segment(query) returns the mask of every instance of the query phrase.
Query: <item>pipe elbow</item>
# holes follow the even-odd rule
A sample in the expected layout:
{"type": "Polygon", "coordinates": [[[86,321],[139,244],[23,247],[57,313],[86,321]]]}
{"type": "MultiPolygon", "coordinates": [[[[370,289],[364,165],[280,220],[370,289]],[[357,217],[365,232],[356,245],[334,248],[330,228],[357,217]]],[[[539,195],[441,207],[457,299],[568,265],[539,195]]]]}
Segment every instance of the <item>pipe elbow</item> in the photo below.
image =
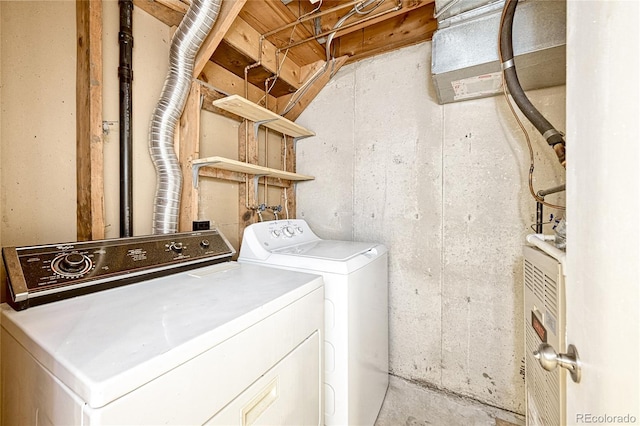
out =
{"type": "Polygon", "coordinates": [[[553,145],[553,148],[556,154],[561,165],[566,169],[566,159],[565,144],[564,142],[560,142],[553,145]]]}

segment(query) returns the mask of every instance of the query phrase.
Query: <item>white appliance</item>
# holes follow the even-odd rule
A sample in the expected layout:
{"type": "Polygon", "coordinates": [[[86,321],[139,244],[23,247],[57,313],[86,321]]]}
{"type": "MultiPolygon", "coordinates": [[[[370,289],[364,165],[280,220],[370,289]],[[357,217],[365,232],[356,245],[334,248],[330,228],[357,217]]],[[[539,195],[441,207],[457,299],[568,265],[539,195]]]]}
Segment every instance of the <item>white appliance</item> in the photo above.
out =
{"type": "Polygon", "coordinates": [[[269,268],[225,262],[111,289],[16,311],[4,303],[1,307],[2,345],[2,419],[4,425],[113,425],[205,424],[236,425],[322,425],[322,367],[323,286],[321,277],[302,273],[276,271],[269,268]]]}
{"type": "Polygon", "coordinates": [[[323,274],[325,289],[325,388],[324,397],[326,425],[373,425],[379,413],[388,385],[388,253],[385,246],[372,243],[324,240],[315,235],[304,220],[297,219],[255,223],[245,229],[238,262],[265,265],[277,268],[323,274]]]}
{"type": "Polygon", "coordinates": [[[544,370],[535,354],[542,344],[547,344],[558,350],[565,349],[565,295],[562,262],[565,254],[544,240],[528,238],[533,242],[562,258],[557,259],[537,248],[527,246],[523,247],[524,261],[524,286],[525,363],[526,417],[528,426],[554,426],[566,423],[566,390],[567,370],[563,368],[555,368],[550,371],[544,370]]]}

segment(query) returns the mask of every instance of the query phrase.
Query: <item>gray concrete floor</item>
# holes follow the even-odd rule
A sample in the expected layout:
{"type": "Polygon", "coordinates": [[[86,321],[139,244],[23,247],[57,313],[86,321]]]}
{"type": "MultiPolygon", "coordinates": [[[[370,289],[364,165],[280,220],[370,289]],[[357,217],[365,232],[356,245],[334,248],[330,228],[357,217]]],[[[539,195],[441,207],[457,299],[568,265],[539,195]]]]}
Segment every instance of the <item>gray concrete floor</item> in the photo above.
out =
{"type": "Polygon", "coordinates": [[[429,425],[444,426],[503,426],[524,425],[524,417],[513,413],[485,405],[473,400],[422,387],[394,376],[390,376],[390,385],[375,426],[425,426],[429,425]]]}

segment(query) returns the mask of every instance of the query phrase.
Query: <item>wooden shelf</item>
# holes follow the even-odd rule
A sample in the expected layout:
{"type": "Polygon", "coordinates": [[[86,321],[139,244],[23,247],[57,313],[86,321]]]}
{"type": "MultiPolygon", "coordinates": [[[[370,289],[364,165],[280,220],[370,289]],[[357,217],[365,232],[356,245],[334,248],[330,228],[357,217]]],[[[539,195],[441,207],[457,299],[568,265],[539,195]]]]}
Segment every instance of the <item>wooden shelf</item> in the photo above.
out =
{"type": "Polygon", "coordinates": [[[292,181],[301,181],[314,180],[313,176],[304,175],[266,167],[242,162],[221,157],[216,156],[214,157],[210,157],[193,160],[192,165],[198,168],[206,166],[230,171],[262,176],[284,179],[292,181]]]}
{"type": "Polygon", "coordinates": [[[213,106],[219,108],[260,124],[266,127],[281,133],[295,138],[304,137],[315,136],[315,133],[285,118],[238,95],[232,95],[212,102],[213,106]]]}

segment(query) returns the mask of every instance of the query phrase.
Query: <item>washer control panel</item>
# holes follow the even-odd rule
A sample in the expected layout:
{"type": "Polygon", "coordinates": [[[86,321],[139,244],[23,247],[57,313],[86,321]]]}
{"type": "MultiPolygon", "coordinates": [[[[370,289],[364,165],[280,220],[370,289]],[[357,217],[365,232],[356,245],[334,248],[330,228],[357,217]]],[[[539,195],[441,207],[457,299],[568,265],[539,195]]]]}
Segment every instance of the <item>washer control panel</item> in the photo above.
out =
{"type": "Polygon", "coordinates": [[[299,219],[289,219],[287,220],[278,220],[255,223],[245,228],[243,241],[250,240],[258,243],[264,249],[271,251],[281,248],[320,240],[318,236],[314,234],[305,220],[299,219]]]}
{"type": "Polygon", "coordinates": [[[33,305],[134,282],[149,278],[173,273],[231,259],[235,251],[223,235],[216,230],[202,231],[95,241],[24,247],[6,247],[1,250],[7,272],[10,303],[13,307],[19,310],[33,305]]]}

